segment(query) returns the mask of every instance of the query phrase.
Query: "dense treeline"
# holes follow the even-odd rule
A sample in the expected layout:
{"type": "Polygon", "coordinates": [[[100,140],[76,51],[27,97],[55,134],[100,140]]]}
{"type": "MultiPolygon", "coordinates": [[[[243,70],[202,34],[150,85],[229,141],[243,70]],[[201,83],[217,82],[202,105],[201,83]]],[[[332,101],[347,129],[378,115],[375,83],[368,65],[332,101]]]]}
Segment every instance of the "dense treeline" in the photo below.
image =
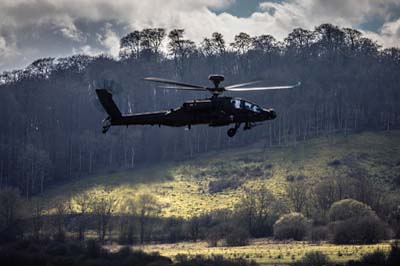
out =
{"type": "Polygon", "coordinates": [[[384,186],[366,181],[362,185],[354,178],[328,178],[311,185],[306,179],[288,182],[285,196],[277,196],[265,187],[254,189],[247,188],[233,209],[222,209],[188,218],[165,217],[161,216],[162,203],[150,194],[140,194],[124,199],[118,199],[112,188],[105,188],[90,192],[74,195],[69,198],[64,197],[48,202],[38,197],[29,201],[21,197],[16,189],[8,188],[0,189],[0,245],[17,239],[40,240],[51,239],[61,241],[72,239],[80,241],[95,237],[100,243],[138,244],[187,241],[207,241],[209,246],[236,246],[247,245],[250,238],[270,237],[279,240],[307,240],[312,242],[327,241],[337,244],[369,244],[392,238],[400,238],[400,196],[384,186]],[[366,192],[370,197],[363,198],[366,192]]]}
{"type": "Polygon", "coordinates": [[[73,178],[96,171],[135,167],[136,164],[162,160],[179,159],[213,149],[246,144],[261,140],[265,140],[265,145],[286,145],[299,140],[332,132],[345,132],[364,130],[388,130],[399,127],[400,121],[399,114],[400,50],[395,48],[382,49],[376,42],[366,38],[357,30],[323,24],[311,31],[303,29],[294,29],[282,43],[272,36],[264,35],[252,37],[245,33],[237,34],[233,43],[227,45],[222,35],[216,32],[197,45],[192,41],[185,38],[183,30],[146,29],[130,33],[121,39],[120,59],[116,60],[105,55],[94,57],[79,55],[61,59],[47,58],[39,59],[23,70],[6,72],[1,75],[0,119],[2,123],[0,131],[0,186],[17,186],[27,198],[34,194],[43,192],[48,184],[73,178]],[[191,92],[187,93],[155,90],[154,85],[146,83],[141,79],[146,76],[156,76],[205,84],[209,73],[220,73],[225,75],[229,84],[262,78],[268,80],[268,85],[302,82],[302,87],[293,91],[262,93],[244,93],[240,96],[256,101],[261,105],[274,107],[278,114],[278,119],[255,128],[232,139],[226,137],[224,128],[195,127],[188,131],[172,128],[133,127],[128,129],[114,128],[106,135],[100,134],[101,120],[106,116],[100,109],[94,94],[94,87],[105,84],[111,86],[120,107],[125,112],[151,111],[179,106],[185,100],[206,95],[191,92]],[[163,43],[167,43],[168,51],[161,49],[163,43]]]}

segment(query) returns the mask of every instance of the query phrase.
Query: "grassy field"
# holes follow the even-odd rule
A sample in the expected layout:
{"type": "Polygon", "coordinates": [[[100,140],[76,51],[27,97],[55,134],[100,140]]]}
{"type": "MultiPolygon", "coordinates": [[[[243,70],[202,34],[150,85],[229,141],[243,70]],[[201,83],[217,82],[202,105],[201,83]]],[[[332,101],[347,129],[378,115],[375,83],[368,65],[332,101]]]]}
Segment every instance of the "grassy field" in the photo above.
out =
{"type": "Polygon", "coordinates": [[[268,187],[279,197],[285,197],[285,185],[288,178],[306,177],[306,182],[313,183],[326,176],[346,175],[353,171],[358,171],[371,178],[390,184],[391,179],[400,172],[400,131],[355,134],[346,136],[340,135],[332,135],[296,143],[296,145],[263,148],[263,142],[252,146],[207,153],[185,161],[179,162],[162,163],[152,166],[141,167],[131,170],[108,174],[102,174],[84,178],[50,190],[46,196],[51,200],[62,195],[66,198],[86,191],[94,193],[101,188],[108,187],[119,200],[119,211],[123,212],[124,202],[129,199],[133,199],[143,193],[153,194],[162,204],[162,215],[166,217],[173,216],[186,218],[209,211],[224,208],[233,208],[242,194],[245,188],[258,188],[264,186],[268,187]],[[213,181],[231,179],[240,180],[241,185],[234,189],[227,189],[218,193],[209,193],[209,183],[213,181]],[[328,165],[335,160],[340,163],[336,168],[328,165]]]}
{"type": "MultiPolygon", "coordinates": [[[[63,194],[64,199],[85,192],[95,193],[104,188],[110,189],[111,193],[118,199],[120,212],[124,212],[124,202],[134,198],[143,193],[151,193],[162,203],[162,216],[167,217],[175,216],[186,218],[206,212],[224,208],[233,208],[240,198],[246,188],[259,188],[264,186],[272,190],[277,197],[285,198],[285,186],[289,179],[303,178],[311,184],[327,176],[346,176],[355,171],[388,186],[393,186],[393,178],[398,176],[400,171],[400,131],[366,133],[347,135],[332,135],[299,142],[294,145],[269,147],[265,149],[262,142],[252,146],[207,153],[181,162],[172,162],[140,167],[136,169],[107,174],[93,175],[50,190],[45,196],[51,201],[63,194]],[[240,180],[239,186],[233,190],[229,188],[217,193],[210,193],[209,188],[210,182],[231,179],[240,180]]],[[[133,247],[150,252],[158,252],[162,255],[174,258],[179,254],[193,256],[197,254],[208,255],[222,255],[228,258],[243,258],[256,261],[262,265],[285,265],[301,258],[306,252],[318,250],[326,254],[335,262],[343,262],[360,257],[377,249],[388,250],[391,244],[385,243],[373,245],[333,245],[326,243],[315,244],[304,242],[278,242],[265,239],[252,240],[249,246],[237,247],[208,247],[205,242],[186,242],[174,244],[159,244],[133,247]]],[[[120,246],[114,245],[109,249],[118,249],[120,246]]]]}
{"type": "MultiPolygon", "coordinates": [[[[134,249],[140,249],[149,252],[158,252],[162,255],[175,259],[178,254],[184,254],[188,256],[203,255],[209,256],[214,255],[222,255],[227,258],[243,258],[249,260],[253,260],[257,262],[261,265],[286,265],[299,259],[307,252],[312,251],[320,251],[329,256],[331,260],[338,263],[345,262],[354,259],[358,259],[363,255],[378,249],[386,251],[390,249],[390,243],[383,243],[372,245],[334,245],[326,243],[321,243],[315,244],[304,242],[279,242],[266,239],[258,239],[252,241],[249,246],[235,247],[207,247],[207,243],[203,242],[185,242],[174,244],[162,244],[134,247],[134,249]]],[[[112,250],[116,250],[120,247],[115,245],[107,247],[112,250]]]]}

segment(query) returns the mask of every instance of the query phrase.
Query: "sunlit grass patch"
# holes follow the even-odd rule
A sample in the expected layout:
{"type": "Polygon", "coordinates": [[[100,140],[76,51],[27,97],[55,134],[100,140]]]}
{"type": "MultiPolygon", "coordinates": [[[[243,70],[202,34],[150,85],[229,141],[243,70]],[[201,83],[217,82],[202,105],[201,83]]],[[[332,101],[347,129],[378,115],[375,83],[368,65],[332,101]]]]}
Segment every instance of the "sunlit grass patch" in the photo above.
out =
{"type": "Polygon", "coordinates": [[[248,246],[236,247],[208,247],[206,242],[186,242],[171,244],[145,245],[146,246],[134,247],[150,252],[158,252],[162,255],[174,258],[179,254],[184,254],[189,256],[202,255],[210,256],[211,255],[222,255],[227,258],[242,258],[256,261],[262,265],[287,265],[301,258],[306,253],[310,251],[320,251],[328,256],[333,261],[339,263],[358,259],[363,255],[379,249],[386,251],[390,249],[390,243],[383,243],[371,245],[334,245],[326,243],[316,244],[305,242],[278,242],[267,239],[255,239],[248,246]]]}
{"type": "Polygon", "coordinates": [[[162,215],[166,217],[173,216],[186,218],[218,209],[227,208],[231,210],[240,199],[245,188],[258,189],[262,187],[268,187],[277,197],[286,198],[285,186],[292,179],[301,178],[310,184],[316,183],[322,178],[329,176],[346,176],[351,172],[360,171],[368,177],[384,182],[390,187],[393,176],[397,176],[400,169],[400,131],[367,133],[348,135],[334,135],[298,142],[291,146],[277,146],[264,148],[263,142],[249,147],[245,147],[225,150],[221,152],[214,151],[189,160],[142,166],[135,169],[106,174],[96,174],[52,189],[45,195],[49,200],[61,196],[66,199],[77,194],[85,192],[92,193],[105,188],[111,191],[121,204],[128,199],[133,198],[139,194],[148,193],[153,194],[160,202],[162,206],[162,215]],[[234,189],[228,187],[217,193],[210,193],[208,184],[212,181],[222,180],[235,179],[240,180],[241,185],[234,189]]]}

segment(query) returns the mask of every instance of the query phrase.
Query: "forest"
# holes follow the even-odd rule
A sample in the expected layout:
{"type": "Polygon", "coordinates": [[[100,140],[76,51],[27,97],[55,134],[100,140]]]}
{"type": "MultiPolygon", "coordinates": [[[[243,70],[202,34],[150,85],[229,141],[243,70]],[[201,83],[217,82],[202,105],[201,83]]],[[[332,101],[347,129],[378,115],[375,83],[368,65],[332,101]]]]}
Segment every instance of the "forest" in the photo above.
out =
{"type": "Polygon", "coordinates": [[[367,246],[352,253],[353,262],[342,260],[347,248],[335,250],[335,259],[348,265],[395,265],[400,255],[398,242],[381,242],[400,237],[400,200],[398,193],[400,161],[396,153],[400,123],[400,48],[383,48],[376,42],[363,36],[360,31],[323,23],[312,30],[296,28],[282,42],[269,35],[252,36],[243,32],[236,35],[232,43],[227,43],[218,31],[196,43],[186,38],[184,29],[149,28],[129,33],[121,38],[119,58],[107,55],[91,56],[81,54],[63,58],[40,58],[24,69],[4,72],[0,76],[0,217],[0,263],[6,265],[43,263],[61,265],[131,265],[135,263],[154,265],[256,265],[244,257],[261,260],[264,255],[279,261],[285,258],[298,265],[310,265],[309,261],[322,261],[322,265],[333,264],[325,253],[317,251],[292,253],[289,247],[285,254],[243,255],[233,254],[231,258],[176,255],[173,261],[158,254],[147,254],[124,247],[113,253],[105,247],[109,244],[130,245],[144,245],[181,242],[204,243],[211,248],[253,245],[253,239],[271,238],[275,241],[304,241],[342,245],[376,245],[382,249],[371,253],[367,246]],[[184,101],[209,97],[201,93],[160,90],[142,78],[153,76],[206,85],[208,74],[225,74],[225,85],[262,79],[269,85],[302,83],[301,87],[286,91],[248,92],[235,95],[275,109],[278,118],[228,139],[225,128],[197,126],[190,129],[144,126],[113,128],[106,134],[101,134],[101,122],[106,116],[95,95],[95,88],[108,87],[123,113],[166,110],[180,106],[184,101]],[[107,186],[69,195],[65,189],[63,197],[52,197],[47,194],[74,182],[105,176],[116,176],[163,166],[177,162],[176,171],[164,169],[157,193],[167,195],[180,193],[174,185],[181,184],[188,190],[197,185],[194,195],[214,200],[223,194],[233,198],[231,206],[184,217],[176,213],[166,216],[162,212],[168,204],[161,202],[155,193],[138,193],[133,201],[126,193],[123,202],[117,196],[115,187],[107,186]],[[321,146],[316,145],[312,150],[302,147],[302,153],[290,148],[324,141],[325,136],[330,149],[342,145],[333,158],[318,152],[321,146]],[[312,165],[313,173],[307,172],[306,156],[321,160],[312,165]],[[364,143],[360,149],[337,136],[347,136],[356,143],[364,143]],[[279,188],[264,186],[276,181],[277,176],[284,179],[279,188]],[[378,132],[379,137],[364,136],[362,132],[378,132]],[[261,153],[246,148],[253,146],[263,149],[261,153]],[[199,159],[204,153],[208,156],[204,162],[199,159]],[[276,159],[274,153],[285,157],[276,159]],[[234,197],[226,192],[237,192],[234,197]]]}
{"type": "Polygon", "coordinates": [[[162,161],[179,160],[213,150],[248,145],[264,139],[266,146],[288,145],[297,141],[337,132],[347,133],[368,130],[390,130],[399,128],[400,118],[398,105],[400,98],[398,87],[400,80],[400,50],[396,48],[383,48],[376,42],[365,37],[356,29],[342,28],[329,24],[323,24],[312,30],[296,28],[281,42],[270,35],[253,36],[243,33],[236,35],[233,43],[226,43],[223,36],[217,32],[206,38],[199,45],[185,38],[184,30],[146,29],[130,33],[120,39],[120,56],[116,59],[104,54],[94,57],[81,54],[63,58],[41,58],[24,69],[5,72],[0,75],[0,117],[2,124],[0,131],[0,187],[10,186],[18,188],[26,198],[44,192],[49,185],[60,183],[97,172],[133,168],[139,165],[162,161]],[[142,81],[145,76],[156,76],[207,85],[207,77],[211,72],[225,75],[227,84],[259,79],[267,79],[268,85],[287,84],[302,81],[302,87],[290,91],[262,93],[243,93],[237,96],[252,100],[265,107],[273,107],[278,114],[279,119],[239,134],[233,140],[226,137],[225,128],[193,127],[189,132],[179,128],[138,127],[114,128],[106,135],[101,134],[101,121],[106,117],[95,96],[94,89],[99,86],[110,87],[119,106],[125,113],[161,110],[178,107],[186,100],[209,97],[200,93],[156,90],[154,85],[142,81]]]}

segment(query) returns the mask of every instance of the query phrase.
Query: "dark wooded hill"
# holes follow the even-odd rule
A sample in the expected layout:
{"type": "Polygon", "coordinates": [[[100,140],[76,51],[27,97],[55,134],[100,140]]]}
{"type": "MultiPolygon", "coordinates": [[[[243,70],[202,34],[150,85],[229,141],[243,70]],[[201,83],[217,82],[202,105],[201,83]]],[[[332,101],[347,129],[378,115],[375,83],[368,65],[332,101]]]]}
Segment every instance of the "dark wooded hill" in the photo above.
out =
{"type": "Polygon", "coordinates": [[[139,164],[186,158],[201,153],[262,142],[268,146],[288,145],[297,141],[337,132],[345,133],[369,130],[392,130],[400,127],[400,104],[400,50],[395,48],[384,49],[354,29],[343,29],[324,23],[313,30],[294,29],[282,43],[269,34],[252,37],[245,33],[238,34],[233,44],[227,44],[221,34],[215,33],[198,45],[184,37],[184,30],[174,30],[168,33],[161,29],[147,29],[130,33],[122,38],[120,58],[114,59],[104,55],[94,57],[79,55],[59,59],[49,58],[38,59],[25,69],[2,73],[0,77],[0,186],[16,186],[27,197],[44,191],[48,185],[63,182],[99,171],[134,168],[139,164]],[[124,128],[114,128],[106,135],[101,135],[101,120],[106,116],[99,106],[94,93],[97,84],[107,80],[115,80],[112,85],[116,100],[124,112],[152,111],[180,106],[185,99],[210,97],[200,93],[155,91],[155,85],[143,82],[143,76],[157,76],[208,85],[207,76],[211,73],[225,74],[227,85],[262,78],[267,80],[266,85],[291,84],[300,80],[303,85],[295,90],[263,93],[245,93],[237,95],[254,101],[263,106],[275,108],[279,118],[246,132],[240,132],[232,139],[226,137],[226,128],[193,127],[190,132],[179,128],[136,127],[124,128]],[[160,46],[161,41],[168,42],[168,51],[161,51],[160,46]]]}

